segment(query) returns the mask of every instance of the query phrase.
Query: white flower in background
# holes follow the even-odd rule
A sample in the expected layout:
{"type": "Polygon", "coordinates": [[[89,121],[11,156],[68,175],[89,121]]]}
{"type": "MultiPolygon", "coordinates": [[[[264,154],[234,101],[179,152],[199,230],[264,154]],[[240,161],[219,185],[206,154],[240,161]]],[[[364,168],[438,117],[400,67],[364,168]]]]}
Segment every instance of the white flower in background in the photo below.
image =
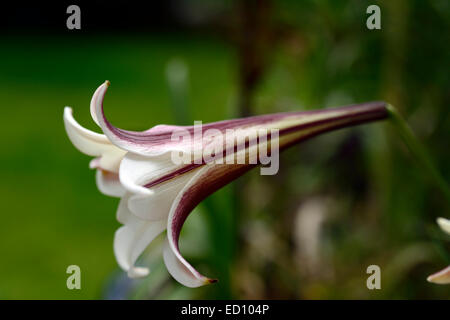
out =
{"type": "MultiPolygon", "coordinates": [[[[449,266],[442,270],[431,275],[427,278],[427,281],[438,284],[450,284],[450,264],[449,266]]],[[[437,221],[438,224],[443,231],[450,235],[450,220],[443,218],[438,218],[437,221]]]]}
{"type": "Polygon", "coordinates": [[[217,281],[199,274],[181,255],[178,245],[180,231],[190,212],[206,197],[257,165],[249,161],[245,163],[221,163],[204,161],[192,163],[173,163],[172,158],[174,152],[190,155],[197,147],[220,151],[215,156],[228,158],[229,152],[238,158],[242,156],[248,160],[262,149],[282,150],[303,140],[331,130],[386,118],[388,115],[385,102],[375,102],[332,109],[274,114],[216,122],[203,125],[202,133],[212,130],[217,136],[231,129],[235,130],[237,139],[255,129],[277,130],[278,136],[263,140],[258,136],[254,140],[238,142],[230,149],[224,149],[223,141],[216,139],[204,140],[195,138],[188,142],[183,139],[172,139],[186,132],[194,133],[195,126],[177,126],[159,125],[141,133],[115,128],[106,118],[103,111],[103,99],[109,85],[108,80],[96,90],[91,102],[91,114],[93,119],[100,127],[104,134],[95,133],[82,127],[74,120],[71,109],[67,106],[63,113],[66,130],[71,141],[82,152],[95,158],[89,167],[97,169],[97,185],[104,194],[121,198],[117,213],[117,220],[124,225],[116,231],[114,242],[114,251],[119,265],[131,277],[142,277],[149,273],[148,268],[135,266],[138,258],[155,237],[167,229],[167,240],[163,252],[163,257],[168,270],[177,281],[188,287],[196,287],[217,281]]]}

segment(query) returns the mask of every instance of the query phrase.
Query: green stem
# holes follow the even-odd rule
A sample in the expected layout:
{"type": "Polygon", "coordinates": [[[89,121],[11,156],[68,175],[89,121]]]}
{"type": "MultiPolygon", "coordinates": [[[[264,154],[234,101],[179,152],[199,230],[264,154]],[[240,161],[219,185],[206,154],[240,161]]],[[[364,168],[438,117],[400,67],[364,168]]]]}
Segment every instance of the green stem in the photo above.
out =
{"type": "Polygon", "coordinates": [[[431,159],[426,150],[416,137],[415,137],[413,132],[406,122],[401,116],[398,112],[393,106],[388,104],[387,107],[392,123],[406,145],[417,162],[426,170],[428,174],[432,179],[435,184],[441,191],[446,198],[450,204],[450,190],[447,182],[443,179],[441,175],[435,167],[431,159]]]}

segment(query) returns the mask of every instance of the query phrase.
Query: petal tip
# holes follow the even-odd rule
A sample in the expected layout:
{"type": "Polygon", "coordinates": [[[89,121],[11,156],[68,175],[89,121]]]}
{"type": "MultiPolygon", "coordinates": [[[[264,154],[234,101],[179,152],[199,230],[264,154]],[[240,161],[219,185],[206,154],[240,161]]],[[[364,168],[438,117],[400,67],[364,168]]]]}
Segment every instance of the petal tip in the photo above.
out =
{"type": "Polygon", "coordinates": [[[439,281],[438,277],[435,275],[432,275],[428,276],[426,280],[430,283],[437,284],[442,284],[441,281],[439,281]]]}
{"type": "Polygon", "coordinates": [[[74,122],[73,115],[73,111],[71,107],[67,106],[64,107],[63,118],[65,122],[69,122],[69,124],[72,124],[74,122]]]}
{"type": "Polygon", "coordinates": [[[207,278],[204,280],[204,284],[211,284],[216,283],[220,280],[216,279],[207,278]]]}
{"type": "Polygon", "coordinates": [[[442,230],[447,233],[450,234],[450,220],[449,220],[445,218],[440,217],[436,219],[437,223],[442,230]]]}
{"type": "Polygon", "coordinates": [[[99,158],[96,158],[92,159],[89,163],[89,168],[92,169],[100,169],[100,160],[99,158]]]}
{"type": "Polygon", "coordinates": [[[91,100],[90,107],[91,116],[93,120],[97,125],[103,129],[104,129],[98,119],[102,119],[103,113],[103,106],[102,106],[105,93],[111,83],[107,79],[103,84],[98,87],[96,91],[95,91],[91,100]]]}
{"type": "Polygon", "coordinates": [[[448,266],[448,267],[427,277],[427,281],[436,284],[450,284],[450,266],[448,266]]]}
{"type": "Polygon", "coordinates": [[[141,267],[134,267],[127,271],[128,277],[133,278],[142,278],[147,276],[150,272],[151,271],[147,268],[141,267]]]}

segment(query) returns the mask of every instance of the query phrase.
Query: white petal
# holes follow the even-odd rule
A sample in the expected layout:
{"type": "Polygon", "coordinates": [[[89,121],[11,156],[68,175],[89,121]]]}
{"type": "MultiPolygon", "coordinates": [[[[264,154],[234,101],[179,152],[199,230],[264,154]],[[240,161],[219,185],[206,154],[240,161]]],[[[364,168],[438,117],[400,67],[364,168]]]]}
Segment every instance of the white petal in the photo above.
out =
{"type": "Polygon", "coordinates": [[[96,104],[98,100],[99,93],[102,89],[102,86],[101,86],[97,88],[92,97],[90,104],[90,110],[91,116],[94,122],[100,127],[100,124],[97,117],[96,110],[96,104]]]}
{"type": "Polygon", "coordinates": [[[116,217],[119,222],[125,225],[130,218],[130,215],[133,219],[132,215],[133,215],[131,211],[129,210],[128,206],[128,202],[130,195],[129,193],[125,193],[125,194],[121,199],[117,210],[116,217]]]}
{"type": "Polygon", "coordinates": [[[118,172],[120,161],[127,152],[112,144],[105,135],[96,133],[83,127],[73,119],[72,110],[69,106],[64,109],[64,120],[66,131],[71,141],[78,150],[85,154],[92,156],[100,157],[98,164],[102,169],[114,172],[118,172]]]}
{"type": "Polygon", "coordinates": [[[121,184],[117,173],[106,171],[97,168],[96,175],[96,183],[98,188],[103,194],[114,197],[121,197],[125,194],[125,190],[121,184]]]}
{"type": "Polygon", "coordinates": [[[136,261],[146,248],[159,234],[165,230],[166,226],[166,220],[154,221],[143,221],[133,216],[129,216],[126,221],[126,224],[118,229],[115,234],[114,243],[114,250],[117,261],[121,268],[125,271],[127,271],[130,277],[141,277],[146,276],[149,272],[148,268],[141,267],[137,267],[134,265],[136,261]]]}
{"type": "Polygon", "coordinates": [[[171,181],[166,183],[168,184],[154,189],[156,192],[148,196],[138,195],[131,196],[128,202],[128,206],[131,212],[141,219],[148,220],[152,220],[167,219],[171,207],[175,198],[185,184],[194,173],[193,171],[171,181]]]}
{"type": "Polygon", "coordinates": [[[437,222],[441,229],[445,232],[450,235],[450,220],[440,217],[438,219],[437,217],[437,222]]]}
{"type": "Polygon", "coordinates": [[[171,206],[176,196],[183,187],[195,173],[195,169],[186,173],[177,175],[161,183],[149,188],[145,187],[144,185],[159,178],[172,173],[178,168],[171,161],[170,157],[165,155],[152,157],[146,157],[131,153],[128,153],[122,160],[119,172],[120,182],[127,192],[131,193],[128,204],[129,209],[138,217],[147,220],[159,220],[167,217],[171,206]]]}
{"type": "Polygon", "coordinates": [[[93,156],[97,156],[101,155],[101,150],[106,146],[112,145],[106,136],[89,130],[81,126],[73,117],[73,110],[69,107],[65,107],[64,112],[64,121],[67,133],[70,139],[75,146],[77,148],[82,152],[88,155],[93,156]]]}
{"type": "Polygon", "coordinates": [[[175,166],[171,160],[170,156],[166,155],[151,157],[146,157],[131,153],[128,153],[122,160],[119,171],[120,180],[122,184],[129,192],[147,195],[151,194],[151,191],[143,185],[152,180],[169,173],[175,169],[175,166]]]}
{"type": "Polygon", "coordinates": [[[169,165],[158,171],[156,168],[152,171],[153,168],[158,166],[151,162],[151,158],[146,158],[136,155],[128,154],[123,161],[120,170],[121,183],[131,192],[142,189],[149,192],[145,193],[141,192],[132,194],[128,202],[128,206],[131,212],[142,219],[151,220],[167,219],[170,209],[175,198],[184,186],[191,178],[195,174],[195,170],[179,175],[155,186],[148,189],[140,186],[149,180],[153,180],[160,170],[167,174],[171,166],[169,165]]]}

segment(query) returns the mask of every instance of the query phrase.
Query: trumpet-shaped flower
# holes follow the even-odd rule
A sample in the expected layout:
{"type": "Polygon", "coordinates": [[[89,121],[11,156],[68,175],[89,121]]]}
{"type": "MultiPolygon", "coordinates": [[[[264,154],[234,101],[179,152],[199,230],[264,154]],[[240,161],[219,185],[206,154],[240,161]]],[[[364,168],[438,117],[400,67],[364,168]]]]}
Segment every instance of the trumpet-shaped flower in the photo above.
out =
{"type": "MultiPolygon", "coordinates": [[[[66,130],[72,143],[83,153],[96,157],[91,163],[91,168],[97,168],[97,185],[104,194],[121,197],[117,213],[117,220],[124,225],[115,232],[114,251],[119,265],[132,277],[146,276],[150,270],[135,265],[138,258],[155,237],[167,230],[167,239],[163,252],[163,257],[169,273],[178,281],[187,287],[196,287],[216,281],[201,274],[184,259],[179,250],[178,242],[181,229],[190,212],[206,197],[259,164],[268,165],[267,159],[275,161],[278,152],[303,140],[331,130],[386,118],[388,114],[385,102],[375,102],[331,109],[273,114],[210,123],[200,126],[180,126],[158,125],[146,131],[136,132],[116,128],[106,118],[103,109],[103,100],[110,82],[105,82],[95,92],[91,102],[91,116],[100,127],[104,134],[94,133],[80,126],[73,118],[71,109],[66,107],[64,114],[66,130]]],[[[274,174],[277,170],[265,170],[263,166],[261,174],[274,174]]]]}
{"type": "MultiPolygon", "coordinates": [[[[450,265],[444,269],[429,276],[427,279],[430,282],[438,284],[450,284],[450,265]]],[[[438,217],[437,222],[441,229],[446,233],[450,235],[450,220],[443,218],[439,218],[438,217]]]]}

